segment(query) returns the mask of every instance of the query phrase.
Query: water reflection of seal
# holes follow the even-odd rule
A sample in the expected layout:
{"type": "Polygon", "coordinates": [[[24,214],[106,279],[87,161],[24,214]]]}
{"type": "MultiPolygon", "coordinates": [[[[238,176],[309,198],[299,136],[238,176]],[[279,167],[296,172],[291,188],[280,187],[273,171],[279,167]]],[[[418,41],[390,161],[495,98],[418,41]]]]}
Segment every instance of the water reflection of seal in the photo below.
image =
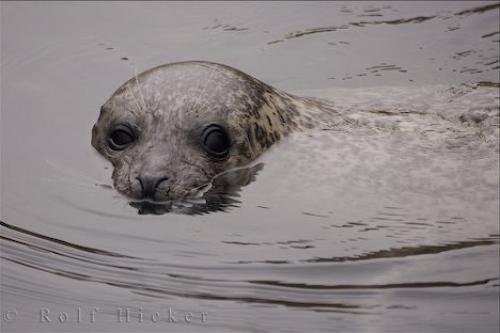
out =
{"type": "Polygon", "coordinates": [[[92,131],[92,145],[114,165],[113,178],[115,187],[118,191],[135,200],[163,201],[180,200],[192,197],[207,187],[215,176],[227,170],[249,164],[274,143],[296,129],[313,127],[319,114],[336,112],[327,105],[312,99],[296,97],[278,90],[240,71],[224,65],[206,62],[181,62],[160,66],[149,70],[131,79],[120,87],[101,108],[99,118],[92,131]]]}

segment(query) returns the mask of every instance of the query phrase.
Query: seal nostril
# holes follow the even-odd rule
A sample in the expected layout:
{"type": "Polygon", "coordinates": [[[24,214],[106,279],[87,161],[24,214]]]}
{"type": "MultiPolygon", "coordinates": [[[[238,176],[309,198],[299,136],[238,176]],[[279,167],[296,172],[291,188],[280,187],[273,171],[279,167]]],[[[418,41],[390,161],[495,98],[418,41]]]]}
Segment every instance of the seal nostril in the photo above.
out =
{"type": "Polygon", "coordinates": [[[138,180],[141,187],[142,193],[144,197],[148,197],[153,198],[157,189],[161,183],[168,180],[170,178],[166,177],[161,177],[143,176],[139,176],[135,178],[138,180]]]}

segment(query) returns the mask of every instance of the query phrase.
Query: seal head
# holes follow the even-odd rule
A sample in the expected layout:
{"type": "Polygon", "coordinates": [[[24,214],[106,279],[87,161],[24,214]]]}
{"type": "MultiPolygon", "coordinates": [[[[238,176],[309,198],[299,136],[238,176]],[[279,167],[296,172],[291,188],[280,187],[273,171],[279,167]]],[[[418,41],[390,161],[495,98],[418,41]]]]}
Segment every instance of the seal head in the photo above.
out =
{"type": "Polygon", "coordinates": [[[180,200],[197,196],[207,188],[215,176],[231,169],[249,164],[275,142],[299,126],[297,109],[291,97],[240,71],[224,65],[195,61],[163,65],[149,70],[131,79],[120,87],[102,106],[98,120],[92,131],[92,146],[114,165],[113,182],[117,190],[131,199],[162,202],[180,200]]]}

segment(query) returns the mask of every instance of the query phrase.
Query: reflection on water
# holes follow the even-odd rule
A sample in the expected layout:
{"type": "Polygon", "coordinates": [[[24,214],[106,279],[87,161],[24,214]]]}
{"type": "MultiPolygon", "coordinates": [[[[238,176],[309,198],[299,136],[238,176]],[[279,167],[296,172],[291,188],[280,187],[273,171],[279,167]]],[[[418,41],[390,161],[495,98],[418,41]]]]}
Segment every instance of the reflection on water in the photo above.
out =
{"type": "Polygon", "coordinates": [[[494,2],[380,3],[357,2],[323,3],[133,4],[55,4],[1,3],[2,114],[1,287],[2,331],[340,331],[498,331],[499,295],[499,142],[498,22],[500,5],[494,2]],[[200,201],[171,205],[131,204],[110,186],[110,166],[95,153],[89,144],[89,133],[101,102],[131,75],[158,64],[198,58],[237,67],[287,92],[331,100],[345,123],[296,134],[271,149],[258,163],[220,176],[200,201]],[[50,310],[51,323],[39,322],[41,308],[50,310]],[[70,318],[62,324],[57,318],[64,311],[70,318]],[[193,313],[190,324],[183,319],[186,313],[193,313]],[[76,321],[78,308],[83,320],[76,321]],[[130,312],[128,323],[122,313],[130,312]],[[95,308],[95,322],[89,320],[95,308]]]}
{"type": "MultiPolygon", "coordinates": [[[[79,280],[99,282],[124,288],[141,291],[145,290],[152,294],[169,295],[215,300],[219,299],[262,303],[283,304],[296,306],[362,308],[364,305],[353,305],[324,302],[311,302],[295,299],[287,293],[280,295],[287,300],[267,298],[266,293],[253,291],[252,294],[261,294],[261,298],[249,296],[231,296],[223,289],[233,283],[240,283],[243,292],[245,284],[267,285],[299,289],[321,290],[356,289],[428,288],[433,287],[459,287],[492,284],[497,281],[499,277],[492,277],[481,280],[459,282],[451,281],[438,281],[386,283],[374,284],[324,284],[290,283],[279,281],[255,279],[259,274],[259,268],[255,270],[251,280],[235,279],[240,273],[238,268],[208,267],[176,267],[175,265],[161,264],[144,258],[128,256],[87,247],[38,234],[1,222],[3,229],[2,239],[9,242],[2,244],[2,255],[5,260],[31,268],[79,280]],[[198,289],[205,284],[208,288],[201,293],[192,290],[176,289],[182,283],[195,284],[198,289]],[[225,277],[219,276],[218,278],[208,277],[218,271],[224,272],[225,277]],[[210,274],[205,277],[194,275],[205,270],[210,274]]],[[[470,241],[440,246],[427,246],[386,250],[368,254],[362,257],[307,260],[304,262],[341,262],[388,258],[397,258],[425,254],[433,254],[472,247],[496,244],[497,240],[486,240],[470,241]]],[[[225,242],[229,244],[244,245],[260,245],[247,243],[225,242]]],[[[293,244],[301,241],[287,241],[279,244],[293,244]]],[[[316,296],[303,294],[302,297],[312,297],[316,296]]],[[[281,264],[271,261],[266,264],[281,264]]],[[[292,272],[289,277],[293,277],[292,272]]]]}

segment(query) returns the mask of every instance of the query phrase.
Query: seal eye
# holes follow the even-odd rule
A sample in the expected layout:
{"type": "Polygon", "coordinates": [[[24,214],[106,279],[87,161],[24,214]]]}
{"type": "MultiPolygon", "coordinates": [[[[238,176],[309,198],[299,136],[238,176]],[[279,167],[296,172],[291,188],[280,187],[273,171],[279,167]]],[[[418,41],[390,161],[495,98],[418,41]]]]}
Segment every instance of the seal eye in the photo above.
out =
{"type": "Polygon", "coordinates": [[[225,130],[221,126],[215,125],[210,125],[205,128],[201,136],[201,142],[203,147],[208,154],[212,157],[220,159],[226,157],[228,154],[231,143],[228,135],[225,130]]]}
{"type": "Polygon", "coordinates": [[[132,130],[128,126],[120,125],[112,130],[108,138],[109,146],[114,150],[122,150],[135,141],[135,136],[132,130]]]}

